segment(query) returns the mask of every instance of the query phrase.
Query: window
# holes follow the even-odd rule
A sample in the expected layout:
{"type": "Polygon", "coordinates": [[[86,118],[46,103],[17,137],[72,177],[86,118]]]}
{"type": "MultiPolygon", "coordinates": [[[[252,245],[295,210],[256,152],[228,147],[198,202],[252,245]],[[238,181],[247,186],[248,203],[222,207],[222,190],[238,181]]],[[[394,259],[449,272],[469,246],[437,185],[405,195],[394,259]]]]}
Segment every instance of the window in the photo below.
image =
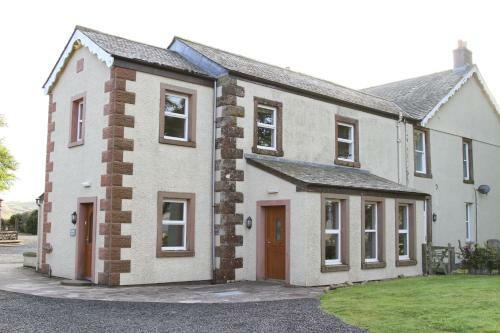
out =
{"type": "Polygon", "coordinates": [[[322,272],[348,270],[348,234],[347,229],[348,225],[347,206],[347,197],[339,195],[327,195],[322,196],[322,228],[321,232],[322,246],[322,263],[321,261],[322,272]]]}
{"type": "Polygon", "coordinates": [[[81,94],[72,98],[70,126],[70,138],[69,147],[81,145],[84,143],[84,130],[85,108],[85,94],[81,94]]]}
{"type": "Polygon", "coordinates": [[[363,269],[374,268],[381,268],[385,267],[384,256],[384,240],[383,236],[384,232],[384,199],[377,197],[362,197],[362,222],[361,226],[362,236],[362,241],[361,266],[363,269]]]}
{"type": "Polygon", "coordinates": [[[159,142],[163,143],[186,146],[195,147],[196,117],[196,91],[184,88],[165,84],[161,84],[160,121],[160,135],[159,142]]]}
{"type": "Polygon", "coordinates": [[[405,260],[409,259],[409,205],[399,205],[398,224],[398,231],[399,235],[398,242],[398,246],[399,250],[398,251],[400,260],[405,260]]]}
{"type": "Polygon", "coordinates": [[[159,192],[158,197],[158,235],[157,256],[194,256],[194,251],[193,243],[194,239],[194,194],[184,193],[159,192]]]}
{"type": "Polygon", "coordinates": [[[354,119],[344,117],[336,115],[335,136],[336,148],[335,163],[343,166],[360,167],[359,160],[359,142],[358,121],[354,119]]]}
{"type": "Polygon", "coordinates": [[[282,103],[261,98],[255,97],[254,100],[254,142],[252,150],[254,153],[266,155],[279,156],[283,156],[282,141],[282,103]]]}
{"type": "Polygon", "coordinates": [[[414,162],[415,176],[424,177],[431,178],[430,167],[430,160],[429,137],[429,133],[428,129],[422,128],[418,128],[414,130],[414,162]]]}
{"type": "Polygon", "coordinates": [[[462,142],[463,168],[463,179],[464,183],[474,183],[473,178],[473,174],[472,151],[472,140],[463,138],[462,142]]]}
{"type": "Polygon", "coordinates": [[[260,149],[265,149],[276,150],[276,108],[259,105],[257,111],[257,147],[260,149]]]}
{"type": "Polygon", "coordinates": [[[415,210],[415,201],[405,200],[396,200],[396,254],[396,265],[399,266],[416,265],[416,251],[415,246],[416,242],[415,237],[415,221],[416,217],[415,210]]]}
{"type": "Polygon", "coordinates": [[[325,213],[326,217],[325,234],[325,265],[341,264],[341,249],[340,245],[341,241],[341,225],[340,221],[341,217],[340,201],[330,200],[325,201],[325,213]]]}
{"type": "Polygon", "coordinates": [[[465,206],[465,214],[466,234],[466,241],[471,243],[472,239],[472,203],[466,203],[465,206]]]}

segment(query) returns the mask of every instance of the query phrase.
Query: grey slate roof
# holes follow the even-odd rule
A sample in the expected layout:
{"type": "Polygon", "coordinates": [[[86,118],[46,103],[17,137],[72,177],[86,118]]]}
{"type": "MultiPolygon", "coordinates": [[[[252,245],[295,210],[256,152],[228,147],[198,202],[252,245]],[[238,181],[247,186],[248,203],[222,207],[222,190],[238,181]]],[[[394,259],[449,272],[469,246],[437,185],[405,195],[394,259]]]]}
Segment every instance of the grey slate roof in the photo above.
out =
{"type": "Polygon", "coordinates": [[[186,60],[177,53],[167,49],[137,42],[84,27],[77,25],[75,29],[80,31],[88,37],[100,47],[110,54],[119,57],[152,65],[183,71],[194,74],[205,76],[211,76],[186,60]]]}
{"type": "Polygon", "coordinates": [[[338,85],[331,82],[287,69],[271,65],[215,48],[177,37],[174,39],[182,42],[231,72],[273,83],[275,83],[337,100],[394,115],[398,115],[402,111],[400,107],[394,103],[385,99],[338,85]]]}
{"type": "Polygon", "coordinates": [[[463,77],[464,75],[472,69],[472,66],[466,66],[456,70],[449,70],[428,75],[404,80],[367,88],[360,90],[394,102],[398,105],[408,114],[415,119],[422,120],[453,88],[463,77]]]}
{"type": "Polygon", "coordinates": [[[259,156],[254,154],[246,154],[245,157],[248,163],[286,180],[303,187],[312,186],[377,191],[393,193],[400,193],[420,195],[424,196],[425,193],[410,188],[381,177],[375,175],[365,170],[331,165],[289,160],[281,158],[259,156]]]}

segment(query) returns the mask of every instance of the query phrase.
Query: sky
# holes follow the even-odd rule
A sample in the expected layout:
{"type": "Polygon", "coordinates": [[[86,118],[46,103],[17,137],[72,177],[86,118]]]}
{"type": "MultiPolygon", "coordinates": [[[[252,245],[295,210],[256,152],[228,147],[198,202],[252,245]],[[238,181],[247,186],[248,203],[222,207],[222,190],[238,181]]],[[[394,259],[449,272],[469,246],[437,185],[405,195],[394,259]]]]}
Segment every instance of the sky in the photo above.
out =
{"type": "Polygon", "coordinates": [[[360,88],[436,72],[452,68],[452,52],[459,39],[467,41],[473,57],[496,100],[500,100],[500,21],[498,17],[500,6],[493,1],[383,1],[334,1],[275,1],[269,0],[233,1],[168,1],[88,0],[79,2],[48,0],[44,1],[3,1],[0,6],[1,66],[0,92],[2,101],[0,113],[5,115],[9,127],[0,129],[0,136],[19,163],[15,185],[8,191],[0,194],[1,198],[8,201],[32,201],[43,192],[44,180],[48,98],[41,88],[76,25],[81,25],[160,47],[167,47],[174,36],[179,36],[269,63],[312,75],[352,88],[360,88]]]}

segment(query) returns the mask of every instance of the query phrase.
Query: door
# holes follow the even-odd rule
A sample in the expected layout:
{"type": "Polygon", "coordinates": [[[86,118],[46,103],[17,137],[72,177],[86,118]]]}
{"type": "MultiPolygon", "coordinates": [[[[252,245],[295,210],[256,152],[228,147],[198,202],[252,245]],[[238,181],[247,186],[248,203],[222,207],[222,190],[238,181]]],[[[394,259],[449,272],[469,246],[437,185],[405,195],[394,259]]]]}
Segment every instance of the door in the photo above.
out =
{"type": "Polygon", "coordinates": [[[78,225],[78,245],[78,263],[77,278],[91,280],[92,276],[93,247],[94,237],[94,203],[80,203],[78,225]]]}
{"type": "Polygon", "coordinates": [[[265,264],[266,278],[269,279],[285,280],[285,246],[286,242],[285,217],[285,206],[265,207],[265,264]]]}

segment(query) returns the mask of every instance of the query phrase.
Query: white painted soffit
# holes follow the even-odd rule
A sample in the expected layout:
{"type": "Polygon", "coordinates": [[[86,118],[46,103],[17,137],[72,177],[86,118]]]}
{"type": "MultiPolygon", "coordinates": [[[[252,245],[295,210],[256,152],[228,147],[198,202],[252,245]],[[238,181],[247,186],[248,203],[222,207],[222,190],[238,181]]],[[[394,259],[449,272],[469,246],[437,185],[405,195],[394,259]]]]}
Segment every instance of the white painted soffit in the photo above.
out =
{"type": "Polygon", "coordinates": [[[495,99],[493,95],[487,86],[485,81],[475,64],[450,91],[426,116],[421,122],[421,126],[425,126],[429,121],[437,112],[451,97],[455,95],[460,88],[475,74],[481,84],[482,88],[490,100],[498,115],[500,115],[500,108],[495,99]]]}
{"type": "Polygon", "coordinates": [[[112,55],[103,49],[83,33],[79,30],[75,30],[72,36],[68,42],[58,61],[54,67],[43,87],[45,95],[47,94],[54,83],[56,82],[58,75],[64,67],[68,58],[72,54],[74,47],[75,43],[79,43],[83,46],[87,47],[92,54],[96,55],[97,58],[103,62],[109,67],[111,67],[113,63],[114,59],[112,55]]]}

